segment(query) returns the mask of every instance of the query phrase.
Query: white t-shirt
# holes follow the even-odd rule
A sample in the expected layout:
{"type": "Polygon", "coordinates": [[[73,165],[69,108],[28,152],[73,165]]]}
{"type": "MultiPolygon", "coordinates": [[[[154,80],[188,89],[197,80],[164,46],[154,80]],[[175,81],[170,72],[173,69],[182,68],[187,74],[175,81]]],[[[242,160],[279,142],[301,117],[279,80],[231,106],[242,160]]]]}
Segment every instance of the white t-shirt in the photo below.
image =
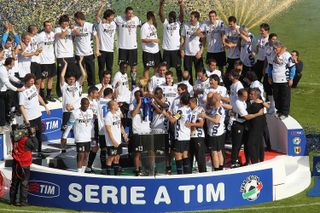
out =
{"type": "Polygon", "coordinates": [[[190,122],[191,120],[191,109],[187,106],[183,106],[179,108],[178,109],[174,116],[177,120],[175,124],[175,139],[179,141],[189,141],[190,139],[191,133],[191,129],[185,126],[186,122],[190,122]]]}
{"type": "MultiPolygon", "coordinates": [[[[38,35],[34,35],[36,36],[32,36],[31,39],[30,44],[32,52],[35,52],[39,47],[39,40],[38,35]]],[[[34,62],[40,64],[40,57],[39,55],[37,56],[35,55],[31,57],[31,62],[34,62]]],[[[11,54],[12,56],[11,47],[10,49],[11,54]]]]}
{"type": "Polygon", "coordinates": [[[198,103],[199,106],[203,106],[206,104],[203,101],[204,92],[205,90],[210,88],[210,80],[208,77],[207,80],[203,81],[202,81],[199,79],[196,80],[193,88],[195,92],[196,91],[198,91],[201,93],[197,95],[198,103]]]}
{"type": "MultiPolygon", "coordinates": [[[[114,139],[118,145],[121,144],[121,115],[118,111],[113,114],[110,110],[106,115],[104,120],[104,124],[107,126],[111,126],[111,129],[112,135],[114,139]]],[[[105,136],[105,138],[107,146],[114,146],[114,145],[110,138],[108,133],[106,131],[105,136]]]]}
{"type": "Polygon", "coordinates": [[[268,38],[269,36],[264,37],[260,35],[261,36],[257,39],[257,43],[256,50],[258,52],[256,58],[258,59],[256,60],[264,61],[266,57],[266,46],[268,43],[268,38]]]}
{"type": "Polygon", "coordinates": [[[149,82],[148,87],[149,92],[152,92],[153,93],[155,88],[156,88],[165,83],[165,77],[159,76],[160,75],[155,75],[153,76],[152,76],[149,82]]]}
{"type": "Polygon", "coordinates": [[[247,42],[242,39],[241,40],[241,44],[240,59],[245,66],[248,67],[253,67],[253,66],[255,63],[255,59],[253,55],[252,54],[252,46],[254,39],[253,33],[252,35],[250,32],[248,36],[249,40],[248,42],[247,42]]]}
{"type": "Polygon", "coordinates": [[[240,118],[243,116],[249,115],[248,114],[248,113],[246,109],[247,109],[247,105],[245,101],[241,101],[241,100],[237,98],[237,100],[236,100],[234,105],[233,106],[233,112],[237,113],[236,114],[236,121],[242,123],[246,121],[244,118],[240,118]]]}
{"type": "Polygon", "coordinates": [[[99,42],[99,50],[107,52],[114,52],[114,47],[115,35],[117,27],[116,23],[113,21],[109,23],[103,23],[101,20],[98,24],[97,22],[96,29],[98,34],[99,42]]]}
{"type": "Polygon", "coordinates": [[[54,64],[55,62],[54,44],[55,38],[55,33],[53,32],[47,33],[44,31],[40,33],[39,33],[37,37],[38,43],[41,48],[42,46],[42,51],[39,56],[40,56],[40,64],[54,64]]]}
{"type": "Polygon", "coordinates": [[[272,74],[272,78],[274,83],[286,83],[289,79],[290,75],[289,68],[295,65],[290,53],[286,51],[287,52],[282,53],[278,58],[276,55],[272,65],[273,65],[272,74]],[[275,58],[277,57],[277,59],[275,58]]]}
{"type": "Polygon", "coordinates": [[[68,28],[64,29],[60,28],[62,27],[58,27],[56,28],[55,29],[55,34],[60,33],[67,31],[68,31],[68,34],[63,38],[58,38],[56,35],[55,40],[55,49],[56,57],[59,58],[70,58],[74,57],[74,48],[73,43],[72,30],[68,28]]]}
{"type": "Polygon", "coordinates": [[[113,88],[116,88],[114,89],[119,91],[118,92],[117,102],[125,102],[129,104],[130,103],[130,99],[131,93],[129,88],[128,77],[127,73],[122,74],[119,70],[115,75],[112,84],[113,88]],[[117,88],[116,86],[119,81],[119,85],[117,88]]]}
{"type": "Polygon", "coordinates": [[[167,19],[166,18],[163,24],[163,44],[162,46],[164,50],[170,51],[175,50],[179,50],[180,48],[180,32],[181,24],[182,23],[178,22],[169,23],[167,19]]]}
{"type": "Polygon", "coordinates": [[[75,28],[80,30],[80,34],[75,36],[74,40],[75,48],[75,55],[80,56],[88,56],[93,54],[92,41],[93,36],[97,35],[94,27],[92,23],[86,22],[85,22],[83,26],[83,27],[76,25],[75,28]]]}
{"type": "Polygon", "coordinates": [[[250,88],[258,88],[260,90],[261,94],[263,100],[265,100],[264,89],[263,85],[260,81],[256,80],[250,84],[250,88]]]}
{"type": "MultiPolygon", "coordinates": [[[[98,89],[100,91],[102,87],[102,84],[100,83],[95,85],[98,89]]],[[[109,84],[105,87],[108,88],[109,88],[113,90],[113,88],[111,84],[109,84]]],[[[101,97],[99,98],[103,98],[104,95],[102,91],[101,97]]]]}
{"type": "MultiPolygon", "coordinates": [[[[229,26],[226,26],[224,30],[225,35],[228,41],[234,43],[234,44],[238,44],[239,39],[240,37],[237,31],[229,26]]],[[[231,59],[239,59],[240,57],[240,48],[237,46],[236,47],[230,48],[228,48],[228,58],[231,59]]],[[[241,27],[237,26],[235,27],[238,29],[241,27]]]]}
{"type": "Polygon", "coordinates": [[[206,69],[206,73],[209,79],[211,75],[216,74],[220,79],[220,83],[224,83],[223,82],[221,71],[216,69],[217,70],[211,71],[207,68],[206,69]]]}
{"type": "Polygon", "coordinates": [[[73,130],[75,142],[76,143],[91,142],[92,138],[92,134],[94,127],[94,118],[93,113],[91,109],[87,109],[84,113],[80,108],[73,110],[68,123],[73,125],[73,130]]]}
{"type": "MultiPolygon", "coordinates": [[[[141,28],[141,39],[157,39],[157,30],[154,25],[151,25],[147,22],[143,24],[141,28]]],[[[145,52],[152,53],[154,54],[159,52],[159,44],[157,43],[148,43],[142,42],[142,50],[145,52]]]]}
{"type": "Polygon", "coordinates": [[[74,85],[71,86],[64,82],[62,86],[59,88],[61,88],[62,96],[62,108],[63,112],[67,112],[66,105],[69,104],[73,105],[74,108],[75,106],[75,104],[79,102],[82,94],[82,87],[78,81],[76,81],[74,85]]]}
{"type": "MultiPolygon", "coordinates": [[[[201,120],[203,119],[199,117],[199,113],[200,114],[205,112],[203,108],[201,106],[197,106],[195,109],[191,110],[191,121],[189,122],[193,123],[197,123],[196,122],[201,120]]],[[[205,136],[204,129],[199,127],[195,128],[191,128],[191,138],[197,138],[202,137],[204,138],[205,136]]]]}
{"type": "Polygon", "coordinates": [[[170,104],[170,107],[176,97],[178,96],[177,91],[177,85],[175,84],[171,85],[173,86],[168,85],[165,83],[164,83],[159,86],[162,88],[164,97],[165,97],[170,104]]]}
{"type": "MultiPolygon", "coordinates": [[[[133,134],[137,134],[139,135],[146,134],[150,134],[151,131],[150,124],[149,116],[146,116],[144,120],[143,117],[143,110],[141,106],[139,110],[139,111],[132,119],[132,128],[133,134]]],[[[129,109],[129,113],[135,109],[137,105],[137,100],[133,100],[133,101],[130,105],[129,109]]]]}
{"type": "Polygon", "coordinates": [[[267,50],[265,50],[267,62],[268,62],[268,66],[270,64],[272,64],[276,54],[273,48],[273,46],[270,46],[268,43],[265,48],[267,50]]]}
{"type": "Polygon", "coordinates": [[[105,128],[105,120],[106,116],[109,111],[108,110],[108,103],[112,100],[110,99],[101,98],[97,101],[98,103],[98,108],[99,108],[97,116],[98,120],[99,131],[99,135],[104,135],[106,133],[105,128]]]}
{"type": "Polygon", "coordinates": [[[173,113],[174,114],[176,114],[178,110],[181,106],[180,104],[180,100],[181,96],[179,96],[175,98],[170,105],[169,111],[173,113]]]}
{"type": "Polygon", "coordinates": [[[38,97],[38,91],[35,85],[34,85],[29,88],[27,88],[22,92],[19,93],[19,105],[23,105],[26,111],[29,121],[41,117],[42,113],[41,114],[41,109],[38,97]]]}
{"type": "Polygon", "coordinates": [[[233,85],[230,86],[230,101],[232,106],[234,106],[235,101],[238,99],[238,92],[239,90],[244,88],[241,82],[239,81],[236,82],[231,84],[233,85]]]}
{"type": "Polygon", "coordinates": [[[10,83],[9,78],[9,74],[10,70],[9,72],[6,67],[2,64],[0,64],[0,91],[3,92],[7,91],[9,89],[15,91],[18,89],[10,83]]]}
{"type": "MultiPolygon", "coordinates": [[[[160,114],[153,112],[153,118],[151,124],[152,131],[159,134],[159,133],[164,134],[168,132],[169,124],[168,120],[162,113],[160,114]]],[[[167,107],[166,109],[162,108],[153,100],[153,103],[159,107],[159,108],[163,110],[167,110],[167,107]]],[[[168,101],[164,102],[169,106],[170,103],[168,101]]]]}
{"type": "Polygon", "coordinates": [[[196,35],[197,30],[200,28],[200,23],[198,22],[197,21],[196,25],[192,25],[189,21],[188,23],[184,24],[181,34],[181,36],[185,37],[184,45],[185,55],[190,56],[195,56],[200,49],[200,37],[196,35]]]}
{"type": "Polygon", "coordinates": [[[222,35],[224,28],[224,22],[221,20],[216,20],[216,22],[214,23],[209,22],[211,21],[206,21],[202,24],[201,29],[203,33],[204,31],[207,41],[208,45],[207,50],[208,48],[207,52],[212,53],[217,53],[224,52],[224,48],[222,40],[222,35]]]}
{"type": "Polygon", "coordinates": [[[218,124],[216,124],[212,122],[207,119],[208,135],[211,136],[220,136],[224,134],[225,132],[225,123],[224,125],[225,117],[225,109],[222,107],[220,107],[216,109],[215,108],[209,109],[208,108],[207,112],[206,112],[208,116],[213,117],[217,115],[221,116],[218,124]]]}
{"type": "Polygon", "coordinates": [[[119,45],[118,45],[120,49],[137,49],[137,28],[142,24],[137,16],[132,17],[130,20],[126,20],[126,17],[119,16],[117,17],[116,17],[115,21],[118,27],[119,36],[118,37],[119,41],[119,45]]]}
{"type": "MultiPolygon", "coordinates": [[[[26,57],[21,54],[18,54],[18,70],[19,76],[20,78],[24,78],[26,74],[32,73],[31,72],[31,57],[26,57]]],[[[23,53],[31,53],[33,52],[31,47],[30,43],[29,43],[24,50],[23,53]]],[[[21,48],[20,44],[18,49],[21,48]]]]}
{"type": "Polygon", "coordinates": [[[210,93],[218,93],[222,96],[220,97],[227,98],[229,97],[226,87],[218,85],[219,86],[215,89],[211,87],[207,89],[204,90],[203,102],[204,101],[205,103],[207,99],[207,95],[210,93]]]}

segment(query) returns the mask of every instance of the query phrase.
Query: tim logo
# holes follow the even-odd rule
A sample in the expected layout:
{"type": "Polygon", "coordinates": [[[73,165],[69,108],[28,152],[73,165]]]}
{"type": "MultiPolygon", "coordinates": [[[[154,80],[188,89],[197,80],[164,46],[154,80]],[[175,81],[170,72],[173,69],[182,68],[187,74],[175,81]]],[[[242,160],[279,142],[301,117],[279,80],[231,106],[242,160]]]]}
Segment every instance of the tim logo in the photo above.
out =
{"type": "Polygon", "coordinates": [[[31,180],[29,183],[29,188],[28,190],[29,194],[34,196],[46,198],[52,198],[60,196],[60,186],[59,186],[56,184],[50,182],[37,180],[31,180]]]}
{"type": "Polygon", "coordinates": [[[62,122],[62,119],[57,117],[49,117],[51,118],[46,118],[42,120],[42,125],[43,131],[46,135],[47,134],[55,132],[60,131],[62,122]]]}
{"type": "Polygon", "coordinates": [[[302,135],[304,133],[301,131],[293,131],[292,130],[291,135],[302,135]]]}

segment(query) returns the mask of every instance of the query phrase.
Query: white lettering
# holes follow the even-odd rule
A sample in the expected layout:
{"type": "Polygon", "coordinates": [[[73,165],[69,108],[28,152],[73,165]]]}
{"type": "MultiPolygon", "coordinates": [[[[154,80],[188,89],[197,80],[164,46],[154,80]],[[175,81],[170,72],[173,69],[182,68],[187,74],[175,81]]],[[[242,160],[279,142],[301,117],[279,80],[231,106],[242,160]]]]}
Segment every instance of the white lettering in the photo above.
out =
{"type": "Polygon", "coordinates": [[[89,203],[99,203],[100,200],[97,198],[98,194],[99,186],[97,185],[86,185],[85,190],[85,201],[89,203]]]}
{"type": "Polygon", "coordinates": [[[81,185],[76,183],[73,183],[69,185],[68,189],[70,193],[70,195],[68,197],[70,201],[75,202],[80,202],[82,199],[82,194],[80,190],[82,189],[81,185]]]}
{"type": "Polygon", "coordinates": [[[112,203],[114,204],[118,204],[118,200],[117,195],[118,191],[116,187],[112,186],[102,186],[102,191],[101,189],[102,197],[102,203],[104,204],[108,203],[108,199],[110,198],[112,203]]]}
{"type": "Polygon", "coordinates": [[[121,189],[121,204],[127,204],[127,188],[124,186],[122,186],[121,189]]]}
{"type": "Polygon", "coordinates": [[[143,192],[145,191],[145,187],[141,186],[138,187],[131,187],[130,192],[131,190],[131,194],[130,198],[131,204],[136,205],[142,205],[146,204],[146,201],[141,198],[144,198],[144,194],[143,192]],[[142,199],[139,199],[140,198],[142,199]]]}
{"type": "Polygon", "coordinates": [[[225,187],[224,183],[218,183],[216,190],[214,188],[213,184],[207,184],[206,189],[206,200],[207,202],[211,202],[212,200],[216,202],[216,201],[221,200],[219,201],[224,201],[225,199],[225,187]]]}
{"type": "Polygon", "coordinates": [[[171,204],[171,200],[166,187],[164,186],[160,186],[158,189],[157,193],[154,200],[154,204],[157,205],[161,202],[165,202],[167,205],[170,204],[171,204]]]}
{"type": "Polygon", "coordinates": [[[190,203],[190,191],[195,189],[195,186],[193,185],[186,185],[182,186],[179,186],[178,188],[179,190],[184,192],[184,203],[186,204],[190,203]]]}
{"type": "Polygon", "coordinates": [[[202,203],[203,201],[203,185],[201,184],[200,183],[197,187],[197,199],[198,203],[202,203]]]}

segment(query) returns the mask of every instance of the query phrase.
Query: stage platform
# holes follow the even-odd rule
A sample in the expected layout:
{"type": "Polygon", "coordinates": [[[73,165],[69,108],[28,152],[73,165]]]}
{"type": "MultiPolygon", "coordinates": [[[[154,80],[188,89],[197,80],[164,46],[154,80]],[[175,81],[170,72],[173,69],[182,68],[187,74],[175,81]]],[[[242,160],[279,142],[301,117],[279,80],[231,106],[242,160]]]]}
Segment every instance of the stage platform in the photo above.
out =
{"type": "MultiPolygon", "coordinates": [[[[160,152],[157,160],[157,173],[139,177],[132,176],[131,164],[124,164],[122,176],[108,176],[99,174],[99,153],[94,164],[96,174],[88,174],[75,172],[76,157],[75,148],[70,139],[67,153],[61,154],[58,146],[55,142],[61,135],[60,129],[61,121],[61,108],[53,109],[50,119],[43,114],[44,139],[49,142],[43,146],[48,157],[36,160],[31,166],[31,173],[29,193],[29,202],[34,205],[86,211],[113,212],[166,212],[191,211],[233,208],[275,201],[296,195],[304,190],[309,186],[311,179],[308,154],[306,148],[306,138],[303,129],[295,119],[290,117],[282,121],[272,115],[268,115],[267,119],[271,138],[272,148],[275,152],[266,152],[266,160],[260,163],[232,169],[227,168],[222,171],[211,172],[211,164],[208,160],[208,173],[197,173],[196,165],[192,174],[186,175],[164,175],[160,169],[164,169],[160,152]]],[[[11,177],[10,159],[11,151],[11,144],[7,133],[0,135],[0,164],[2,189],[4,196],[8,196],[8,189],[11,177]]],[[[124,152],[124,158],[128,153],[124,152]]]]}

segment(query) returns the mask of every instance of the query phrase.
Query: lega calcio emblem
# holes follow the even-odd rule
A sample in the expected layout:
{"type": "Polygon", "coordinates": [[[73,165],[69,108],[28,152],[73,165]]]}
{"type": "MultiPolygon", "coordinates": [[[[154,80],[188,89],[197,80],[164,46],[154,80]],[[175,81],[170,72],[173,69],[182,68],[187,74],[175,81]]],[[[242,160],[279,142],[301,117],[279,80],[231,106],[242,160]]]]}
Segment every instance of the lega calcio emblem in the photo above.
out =
{"type": "Polygon", "coordinates": [[[245,200],[250,201],[254,201],[258,199],[260,195],[261,191],[263,187],[262,181],[260,181],[260,179],[258,176],[252,175],[245,179],[241,185],[240,190],[240,191],[242,194],[242,198],[245,200]]]}
{"type": "Polygon", "coordinates": [[[294,137],[296,138],[292,138],[294,139],[292,140],[294,145],[299,145],[301,142],[301,138],[299,137],[294,137]]]}
{"type": "Polygon", "coordinates": [[[297,154],[297,155],[301,153],[301,147],[299,146],[295,146],[294,149],[295,154],[297,154]]]}

